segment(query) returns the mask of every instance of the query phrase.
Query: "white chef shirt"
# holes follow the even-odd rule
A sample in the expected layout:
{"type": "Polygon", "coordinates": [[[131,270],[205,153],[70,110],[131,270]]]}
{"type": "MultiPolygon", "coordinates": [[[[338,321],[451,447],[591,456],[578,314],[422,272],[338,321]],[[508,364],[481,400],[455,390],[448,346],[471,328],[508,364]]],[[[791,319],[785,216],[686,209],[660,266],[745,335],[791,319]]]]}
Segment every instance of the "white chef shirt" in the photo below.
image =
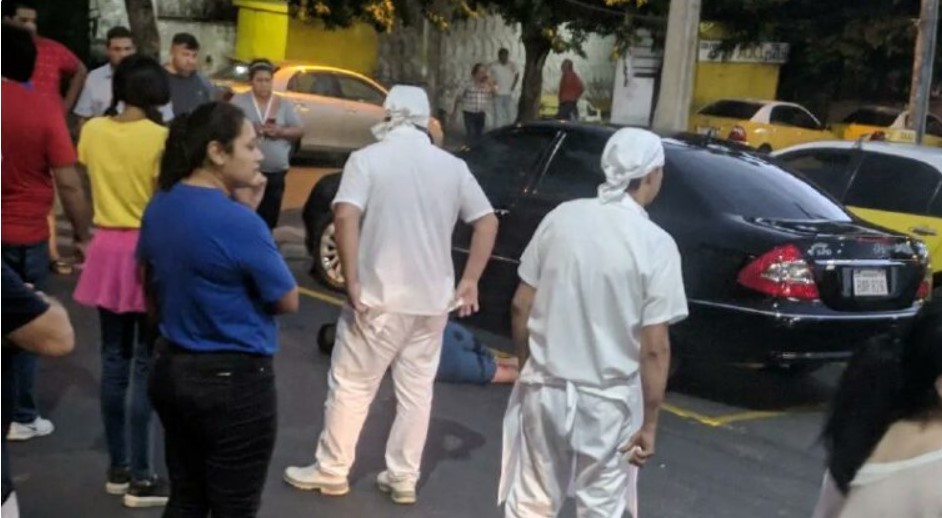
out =
{"type": "Polygon", "coordinates": [[[427,135],[411,126],[403,126],[392,130],[383,140],[352,154],[345,166],[340,186],[333,204],[350,203],[364,211],[360,238],[358,263],[362,302],[369,307],[400,314],[421,315],[440,315],[447,312],[454,296],[455,278],[451,254],[451,239],[458,217],[469,223],[493,212],[489,201],[463,161],[434,146],[427,135]]]}
{"type": "MultiPolygon", "coordinates": [[[[103,116],[110,105],[112,99],[113,89],[112,85],[114,70],[110,64],[106,64],[91,71],[86,78],[83,89],[73,110],[75,114],[81,117],[88,118],[103,116]]],[[[169,123],[174,117],[171,102],[159,108],[164,121],[169,123]]],[[[117,107],[119,114],[123,109],[123,102],[117,107]]]]}
{"type": "Polygon", "coordinates": [[[523,281],[537,289],[528,326],[530,334],[530,358],[521,375],[521,382],[547,383],[560,380],[600,389],[634,381],[639,368],[641,327],[681,321],[688,313],[678,249],[672,237],[651,221],[642,207],[629,196],[618,202],[603,204],[597,199],[582,199],[562,204],[545,217],[521,258],[519,274],[523,281]]]}
{"type": "Polygon", "coordinates": [[[498,61],[491,64],[490,69],[491,74],[497,85],[497,95],[511,95],[515,77],[518,75],[518,68],[515,63],[508,61],[507,64],[502,64],[498,61]]]}

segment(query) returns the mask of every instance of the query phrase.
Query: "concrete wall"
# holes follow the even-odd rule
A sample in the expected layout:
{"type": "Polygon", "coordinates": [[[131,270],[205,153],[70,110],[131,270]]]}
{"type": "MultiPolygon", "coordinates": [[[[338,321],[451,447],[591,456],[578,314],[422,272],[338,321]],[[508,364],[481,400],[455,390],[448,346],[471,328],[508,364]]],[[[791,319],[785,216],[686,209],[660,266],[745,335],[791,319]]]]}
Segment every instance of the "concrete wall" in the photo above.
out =
{"type": "MultiPolygon", "coordinates": [[[[165,2],[181,2],[185,0],[155,0],[158,17],[158,30],[161,40],[161,60],[167,60],[170,42],[175,33],[185,31],[194,34],[201,44],[201,56],[202,68],[205,73],[211,73],[227,63],[227,57],[234,55],[236,26],[234,22],[217,22],[195,21],[183,19],[161,19],[161,5],[165,2]]],[[[97,30],[92,42],[92,56],[103,56],[105,34],[109,29],[117,25],[129,25],[124,0],[91,0],[92,16],[98,15],[97,30]]]]}
{"type": "MultiPolygon", "coordinates": [[[[447,33],[442,34],[430,27],[425,33],[423,46],[423,26],[421,22],[379,36],[379,56],[375,76],[384,83],[406,82],[430,84],[434,96],[433,103],[450,112],[460,86],[469,79],[472,66],[477,62],[488,63],[496,61],[498,49],[504,47],[509,49],[511,57],[523,73],[524,51],[518,27],[508,25],[498,16],[483,16],[454,24],[447,33]],[[427,75],[422,73],[424,63],[428,63],[427,75]]],[[[615,65],[611,58],[614,38],[592,36],[585,45],[586,59],[573,54],[551,54],[547,59],[543,75],[543,94],[554,98],[558,89],[561,62],[565,59],[572,59],[586,86],[588,99],[606,107],[610,102],[614,79],[615,65]]]]}

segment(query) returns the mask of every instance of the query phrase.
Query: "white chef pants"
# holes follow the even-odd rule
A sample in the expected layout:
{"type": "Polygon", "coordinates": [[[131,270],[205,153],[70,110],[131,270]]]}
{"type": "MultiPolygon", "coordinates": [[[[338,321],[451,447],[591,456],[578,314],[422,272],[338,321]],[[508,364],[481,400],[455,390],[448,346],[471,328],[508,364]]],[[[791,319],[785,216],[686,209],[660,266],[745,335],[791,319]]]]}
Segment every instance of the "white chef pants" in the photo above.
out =
{"type": "Polygon", "coordinates": [[[422,316],[395,314],[372,309],[357,314],[350,306],[344,308],[339,320],[328,380],[329,391],[325,405],[325,425],[317,445],[316,459],[319,470],[329,475],[346,478],[355,458],[356,445],[370,406],[387,369],[391,366],[397,404],[396,415],[387,444],[386,455],[387,468],[393,480],[415,482],[419,479],[421,459],[429,426],[434,381],[439,362],[444,329],[448,316],[422,316]]]}
{"type": "Polygon", "coordinates": [[[634,391],[628,402],[587,393],[568,383],[563,386],[521,384],[521,437],[519,456],[519,468],[510,483],[504,514],[509,518],[556,517],[568,493],[575,495],[578,518],[621,518],[627,509],[632,517],[637,517],[637,501],[636,494],[637,468],[629,464],[618,450],[640,427],[643,409],[640,405],[640,390],[634,391]]]}

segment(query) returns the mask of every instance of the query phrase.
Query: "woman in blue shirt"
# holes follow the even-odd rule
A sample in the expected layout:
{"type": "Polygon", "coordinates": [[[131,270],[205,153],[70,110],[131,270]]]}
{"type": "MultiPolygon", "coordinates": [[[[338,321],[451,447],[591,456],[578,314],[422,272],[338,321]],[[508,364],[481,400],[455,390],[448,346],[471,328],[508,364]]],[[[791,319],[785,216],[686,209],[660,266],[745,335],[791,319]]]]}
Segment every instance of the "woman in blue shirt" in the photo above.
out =
{"type": "Polygon", "coordinates": [[[159,323],[160,336],[149,386],[150,398],[164,426],[171,495],[164,516],[254,516],[257,511],[276,436],[276,397],[272,359],[277,347],[275,315],[298,311],[297,284],[282,258],[265,223],[254,212],[264,190],[265,181],[258,168],[262,157],[257,147],[254,129],[237,107],[220,102],[205,104],[189,114],[175,118],[170,130],[158,180],[159,190],[144,214],[138,250],[148,296],[159,323]]]}

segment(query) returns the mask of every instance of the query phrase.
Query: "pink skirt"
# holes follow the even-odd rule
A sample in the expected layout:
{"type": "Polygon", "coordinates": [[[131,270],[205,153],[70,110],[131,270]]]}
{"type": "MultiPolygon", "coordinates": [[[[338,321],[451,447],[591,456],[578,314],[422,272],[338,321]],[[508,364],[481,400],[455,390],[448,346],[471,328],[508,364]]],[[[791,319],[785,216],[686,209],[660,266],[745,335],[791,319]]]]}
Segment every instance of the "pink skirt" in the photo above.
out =
{"type": "Polygon", "coordinates": [[[98,228],[88,248],[84,264],[74,294],[74,299],[84,305],[102,308],[116,313],[145,312],[146,308],[143,287],[138,276],[138,264],[135,256],[139,233],[138,229],[116,229],[98,228]]]}

